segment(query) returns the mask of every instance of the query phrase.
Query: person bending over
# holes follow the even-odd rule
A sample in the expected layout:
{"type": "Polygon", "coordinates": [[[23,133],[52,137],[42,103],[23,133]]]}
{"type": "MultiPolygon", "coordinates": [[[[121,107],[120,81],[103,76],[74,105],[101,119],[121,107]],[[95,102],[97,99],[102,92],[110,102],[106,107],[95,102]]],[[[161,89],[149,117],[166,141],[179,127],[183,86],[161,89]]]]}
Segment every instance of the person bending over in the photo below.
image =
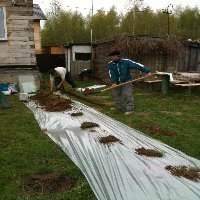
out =
{"type": "Polygon", "coordinates": [[[62,67],[55,67],[57,68],[53,68],[49,70],[50,76],[50,89],[52,92],[55,84],[57,90],[64,90],[64,86],[63,85],[66,80],[72,87],[72,88],[76,88],[77,87],[70,73],[70,72],[67,71],[66,68],[62,67]]]}

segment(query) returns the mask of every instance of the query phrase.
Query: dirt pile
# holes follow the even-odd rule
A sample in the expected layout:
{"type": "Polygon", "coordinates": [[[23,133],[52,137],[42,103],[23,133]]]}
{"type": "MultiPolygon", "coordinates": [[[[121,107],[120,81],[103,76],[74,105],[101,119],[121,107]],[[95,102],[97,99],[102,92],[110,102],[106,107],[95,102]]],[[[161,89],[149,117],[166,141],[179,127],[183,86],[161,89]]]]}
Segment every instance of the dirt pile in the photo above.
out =
{"type": "Polygon", "coordinates": [[[99,124],[91,122],[83,122],[81,125],[81,129],[83,129],[83,130],[88,128],[99,127],[99,124]]]}
{"type": "Polygon", "coordinates": [[[71,103],[72,103],[70,99],[65,99],[51,93],[38,93],[35,95],[29,98],[37,103],[47,111],[54,112],[58,112],[68,110],[72,108],[71,103]]]}
{"type": "Polygon", "coordinates": [[[73,112],[75,113],[70,113],[71,116],[82,116],[84,114],[81,112],[73,112]]]}
{"type": "Polygon", "coordinates": [[[172,173],[171,174],[175,176],[182,177],[192,180],[196,181],[200,180],[200,169],[190,168],[189,168],[185,166],[173,166],[169,165],[164,168],[172,173]]]}
{"type": "Polygon", "coordinates": [[[172,136],[176,135],[176,133],[168,130],[163,129],[158,126],[151,126],[145,125],[144,128],[150,133],[155,135],[159,135],[172,136]]]}
{"type": "Polygon", "coordinates": [[[161,157],[164,155],[162,153],[156,150],[150,149],[146,149],[143,147],[141,148],[136,149],[134,150],[138,153],[136,154],[143,155],[144,155],[148,157],[161,157]]]}
{"type": "Polygon", "coordinates": [[[97,101],[96,97],[95,99],[91,99],[89,95],[88,96],[88,97],[81,95],[78,94],[71,91],[67,91],[67,93],[69,96],[77,98],[78,100],[82,100],[96,105],[101,106],[109,106],[111,104],[113,105],[114,102],[103,102],[97,101]]]}
{"type": "Polygon", "coordinates": [[[100,137],[99,141],[100,143],[110,145],[111,143],[118,142],[122,144],[123,144],[119,139],[112,135],[108,135],[110,136],[100,137]]]}
{"type": "Polygon", "coordinates": [[[96,93],[95,92],[95,90],[93,89],[86,88],[83,92],[83,94],[87,96],[88,95],[96,93]]]}
{"type": "Polygon", "coordinates": [[[35,175],[28,179],[24,181],[23,193],[24,192],[30,194],[38,193],[42,193],[50,195],[55,194],[59,192],[63,192],[67,190],[69,190],[75,186],[76,181],[74,180],[69,176],[65,174],[55,173],[47,174],[42,174],[35,175]]]}

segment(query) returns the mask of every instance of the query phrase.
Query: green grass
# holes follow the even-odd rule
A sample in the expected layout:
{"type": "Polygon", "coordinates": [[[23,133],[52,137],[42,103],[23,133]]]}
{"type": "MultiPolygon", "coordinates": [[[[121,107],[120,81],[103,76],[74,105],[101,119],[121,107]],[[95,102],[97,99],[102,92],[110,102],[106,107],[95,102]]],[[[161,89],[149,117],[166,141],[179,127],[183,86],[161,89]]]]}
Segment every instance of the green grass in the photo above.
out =
{"type": "MultiPolygon", "coordinates": [[[[193,97],[193,95],[188,96],[183,94],[172,93],[168,95],[165,95],[160,92],[152,92],[148,90],[144,90],[134,87],[133,95],[134,95],[135,108],[135,112],[133,115],[125,116],[124,113],[115,114],[109,109],[114,106],[99,106],[83,101],[84,103],[117,120],[156,139],[157,139],[185,153],[190,156],[200,159],[200,136],[199,132],[200,128],[200,106],[199,93],[196,93],[193,97]],[[157,126],[165,130],[171,131],[176,133],[176,136],[153,135],[145,129],[144,125],[153,126],[157,126]]],[[[112,91],[110,89],[109,91],[87,96],[88,99],[95,98],[98,96],[107,96],[107,98],[97,98],[97,101],[104,102],[114,102],[112,95],[112,91]]],[[[85,83],[84,81],[84,85],[91,85],[95,82],[89,83],[85,83]]],[[[66,86],[67,90],[71,90],[67,84],[66,86]]],[[[76,80],[80,86],[81,85],[80,81],[76,80]]],[[[79,93],[78,95],[83,96],[79,93]]]]}
{"type": "MultiPolygon", "coordinates": [[[[19,101],[18,96],[11,95],[8,98],[12,108],[3,110],[0,106],[0,159],[1,163],[0,168],[0,200],[60,200],[64,199],[77,200],[88,200],[96,199],[85,178],[81,172],[62,150],[45,135],[40,129],[31,111],[19,101]],[[35,174],[53,173],[56,172],[67,174],[76,181],[74,188],[63,193],[57,193],[53,196],[48,196],[42,193],[28,194],[23,192],[24,181],[28,179],[35,174]]],[[[200,105],[199,96],[187,96],[180,94],[176,94],[164,95],[159,92],[151,92],[147,90],[138,89],[134,87],[133,93],[135,98],[135,114],[126,117],[123,113],[115,114],[109,109],[113,106],[101,106],[81,100],[80,101],[121,122],[169,145],[195,158],[200,159],[200,137],[199,133],[200,127],[200,105]],[[154,126],[158,126],[164,129],[175,132],[175,136],[152,135],[145,129],[144,125],[154,126]]],[[[84,96],[81,92],[76,92],[67,84],[65,84],[65,89],[79,96],[89,99],[99,98],[97,100],[103,103],[113,102],[114,103],[111,90],[94,95],[84,96]]],[[[91,82],[83,82],[76,80],[79,86],[87,86],[95,84],[95,81],[91,82]]],[[[48,84],[48,76],[43,76],[47,86],[48,84]]]]}
{"type": "Polygon", "coordinates": [[[82,199],[96,199],[95,196],[91,190],[89,185],[81,172],[62,150],[41,131],[33,115],[33,113],[20,102],[18,96],[9,96],[8,100],[11,105],[10,109],[0,109],[0,123],[1,121],[0,130],[0,159],[1,163],[0,168],[0,200],[19,200],[23,199],[36,200],[50,200],[73,199],[77,200],[82,199]],[[76,181],[75,187],[71,190],[67,192],[54,194],[56,196],[51,196],[40,193],[26,194],[22,189],[24,186],[24,182],[35,174],[53,173],[56,172],[69,175],[72,179],[76,181]]]}

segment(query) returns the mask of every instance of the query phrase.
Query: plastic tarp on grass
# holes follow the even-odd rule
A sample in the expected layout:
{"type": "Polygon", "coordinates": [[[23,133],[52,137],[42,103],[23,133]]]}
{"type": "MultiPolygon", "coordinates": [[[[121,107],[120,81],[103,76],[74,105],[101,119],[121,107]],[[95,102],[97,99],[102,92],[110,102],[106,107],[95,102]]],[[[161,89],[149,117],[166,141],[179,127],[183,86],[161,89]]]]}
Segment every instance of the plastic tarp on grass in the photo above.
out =
{"type": "Polygon", "coordinates": [[[179,166],[184,166],[200,168],[200,161],[185,154],[144,134],[125,125],[91,108],[77,102],[73,102],[73,110],[62,112],[47,112],[40,108],[33,102],[30,101],[27,105],[33,112],[41,128],[47,128],[46,133],[56,144],[60,146],[63,150],[81,170],[87,179],[98,200],[181,200],[185,199],[190,200],[200,200],[200,182],[196,182],[182,177],[173,176],[169,171],[165,170],[166,165],[179,166]],[[149,157],[138,155],[134,150],[142,147],[160,151],[165,155],[162,157],[149,157]],[[123,144],[118,143],[114,143],[110,146],[99,143],[99,137],[113,135],[122,141],[123,144]],[[89,129],[82,130],[80,127],[82,123],[85,122],[94,122],[100,125],[100,127],[89,129]],[[82,116],[74,117],[69,114],[73,112],[83,112],[82,116]]]}

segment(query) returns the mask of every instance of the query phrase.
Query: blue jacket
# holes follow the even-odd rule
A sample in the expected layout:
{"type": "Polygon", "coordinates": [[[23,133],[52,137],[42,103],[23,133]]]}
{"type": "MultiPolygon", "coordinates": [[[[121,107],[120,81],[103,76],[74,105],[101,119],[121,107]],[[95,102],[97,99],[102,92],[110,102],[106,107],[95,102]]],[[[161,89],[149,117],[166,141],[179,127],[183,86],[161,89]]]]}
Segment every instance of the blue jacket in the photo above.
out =
{"type": "Polygon", "coordinates": [[[143,65],[139,63],[137,63],[129,59],[124,59],[122,58],[118,61],[120,62],[115,63],[114,61],[111,61],[108,63],[109,73],[110,78],[113,83],[121,83],[132,80],[132,76],[130,72],[130,69],[135,69],[145,73],[148,73],[150,71],[148,67],[146,67],[143,65]]]}

